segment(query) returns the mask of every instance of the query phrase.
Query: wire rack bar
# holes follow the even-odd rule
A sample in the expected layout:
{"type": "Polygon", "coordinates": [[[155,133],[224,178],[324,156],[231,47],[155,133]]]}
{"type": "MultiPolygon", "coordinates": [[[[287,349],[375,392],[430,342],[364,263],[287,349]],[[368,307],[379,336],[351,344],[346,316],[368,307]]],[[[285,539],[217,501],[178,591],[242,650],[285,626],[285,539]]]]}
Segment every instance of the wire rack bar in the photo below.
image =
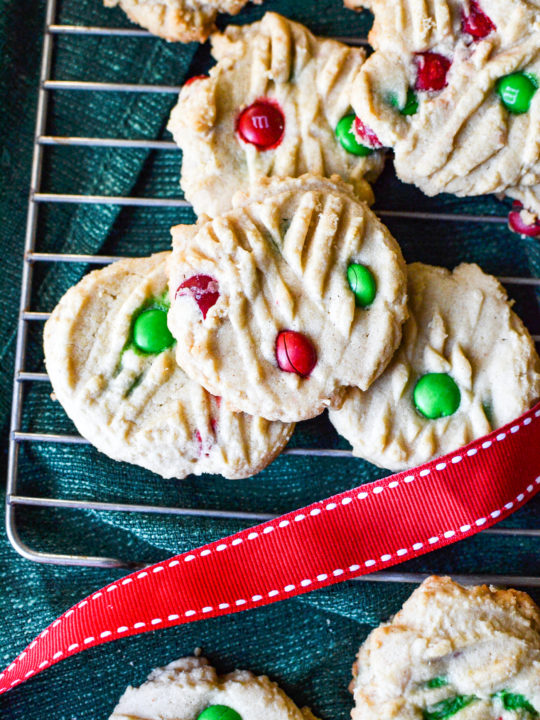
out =
{"type": "Polygon", "coordinates": [[[507,216],[446,213],[391,210],[378,209],[374,208],[374,212],[379,216],[383,218],[393,218],[453,222],[464,222],[504,224],[508,222],[507,216]]]}
{"type": "Polygon", "coordinates": [[[22,316],[23,321],[46,321],[50,317],[51,313],[49,312],[43,312],[23,311],[22,316]]]}
{"type": "MultiPolygon", "coordinates": [[[[117,37],[126,37],[156,39],[152,34],[145,30],[136,28],[123,28],[92,26],[66,25],[57,24],[48,26],[48,32],[57,35],[67,35],[71,34],[82,35],[91,35],[117,37]]],[[[349,36],[337,36],[333,38],[340,42],[353,46],[369,46],[368,39],[349,36]]]]}
{"type": "MultiPolygon", "coordinates": [[[[48,94],[43,85],[50,75],[53,55],[53,36],[46,32],[48,26],[55,21],[56,13],[56,0],[48,0],[45,13],[45,30],[40,71],[40,85],[38,90],[35,137],[43,135],[46,131],[48,94]]],[[[10,498],[16,491],[18,474],[19,444],[11,439],[9,445],[7,486],[6,487],[6,531],[9,541],[16,550],[27,557],[35,553],[22,542],[16,527],[14,507],[10,502],[10,498]]],[[[26,350],[28,326],[24,319],[25,310],[29,306],[32,289],[31,285],[33,265],[24,261],[22,269],[21,296],[14,365],[15,379],[23,369],[26,350]]],[[[33,195],[39,188],[42,176],[43,154],[43,147],[35,142],[32,160],[27,221],[25,239],[25,256],[34,250],[36,240],[38,213],[38,205],[31,201],[33,195]]],[[[23,384],[15,380],[13,388],[11,422],[11,429],[20,428],[22,416],[23,384]]],[[[47,554],[47,562],[54,562],[54,554],[47,554]]]]}
{"type": "Polygon", "coordinates": [[[38,138],[38,142],[43,145],[68,147],[72,146],[81,147],[128,148],[150,150],[173,150],[179,152],[179,148],[174,141],[147,139],[100,138],[96,137],[50,136],[45,135],[38,138]]]}
{"type": "MultiPolygon", "coordinates": [[[[515,586],[522,587],[540,587],[540,578],[532,576],[500,575],[479,574],[475,575],[460,575],[452,574],[452,579],[457,582],[463,585],[479,584],[515,586]]],[[[430,575],[426,573],[380,572],[352,579],[356,582],[360,581],[369,582],[418,583],[422,582],[430,575]]]]}
{"type": "Polygon", "coordinates": [[[44,89],[49,90],[91,91],[112,92],[162,93],[178,94],[182,88],[178,86],[171,86],[156,84],[150,84],[99,82],[72,80],[48,80],[43,83],[44,89]]]}
{"type": "Polygon", "coordinates": [[[182,198],[155,198],[116,196],[86,195],[76,195],[57,193],[35,193],[33,197],[34,201],[40,203],[62,203],[93,204],[146,207],[182,207],[188,208],[192,205],[182,198]]]}
{"type": "Polygon", "coordinates": [[[54,35],[67,35],[71,34],[80,35],[116,36],[155,39],[155,37],[145,30],[136,28],[122,28],[72,25],[52,24],[47,27],[47,32],[54,35]]]}
{"type": "Polygon", "coordinates": [[[26,259],[30,262],[55,262],[80,263],[102,265],[106,265],[126,258],[119,256],[109,256],[77,254],[38,253],[32,252],[27,255],[26,259]]]}
{"type": "MultiPolygon", "coordinates": [[[[191,207],[191,204],[182,198],[167,197],[163,198],[90,195],[83,195],[56,193],[41,193],[34,193],[33,200],[40,203],[68,203],[91,204],[108,204],[126,206],[161,207],[191,207]]],[[[507,217],[469,214],[461,214],[375,209],[375,213],[380,217],[388,217],[426,221],[492,223],[503,224],[507,222],[507,217]]]]}
{"type": "MultiPolygon", "coordinates": [[[[279,516],[272,514],[208,509],[144,505],[140,504],[104,502],[85,500],[74,500],[19,495],[11,497],[11,502],[15,505],[22,505],[34,507],[49,507],[71,509],[79,509],[112,512],[141,513],[199,517],[199,516],[223,519],[243,520],[260,523],[268,522],[279,516]]],[[[540,537],[540,529],[532,529],[510,528],[492,528],[482,531],[486,535],[531,537],[535,538],[540,537]]]]}
{"type": "Polygon", "coordinates": [[[28,372],[22,371],[17,374],[16,379],[20,382],[49,382],[49,377],[47,373],[33,372],[28,372]]]}
{"type": "MultiPolygon", "coordinates": [[[[17,492],[18,455],[21,444],[26,442],[59,443],[75,446],[90,444],[79,435],[21,431],[23,388],[28,383],[49,383],[48,373],[24,371],[28,323],[46,321],[51,313],[32,311],[29,307],[32,291],[32,269],[35,263],[83,263],[91,265],[105,265],[123,258],[116,256],[36,252],[37,210],[45,203],[97,204],[142,207],[191,207],[183,198],[173,197],[154,198],[50,193],[40,191],[43,149],[51,146],[99,148],[137,149],[161,151],[178,149],[173,141],[148,138],[120,138],[47,135],[47,95],[53,91],[117,92],[178,94],[181,87],[168,85],[51,79],[51,67],[55,36],[67,35],[140,38],[161,42],[146,31],[135,27],[123,28],[55,24],[57,0],[48,0],[47,5],[36,124],[36,137],[32,166],[15,365],[6,512],[7,533],[12,544],[22,556],[37,562],[109,568],[124,567],[141,567],[145,564],[117,558],[41,552],[28,547],[19,536],[15,520],[15,508],[34,507],[105,512],[130,512],[233,519],[251,522],[261,522],[270,519],[271,515],[238,511],[166,507],[149,505],[27,496],[17,492]]],[[[439,212],[416,212],[380,209],[376,211],[379,217],[409,219],[425,221],[505,224],[508,218],[494,215],[458,214],[439,212]]],[[[505,575],[471,575],[455,576],[458,581],[466,583],[487,582],[540,587],[540,578],[505,575]]],[[[379,582],[418,582],[425,578],[424,574],[388,571],[370,575],[357,580],[379,582]]],[[[318,448],[287,448],[284,454],[301,456],[352,457],[349,450],[318,448]]],[[[540,537],[540,529],[523,529],[503,527],[486,530],[485,534],[540,537]]],[[[540,288],[540,278],[501,277],[501,283],[540,288]]],[[[367,45],[366,38],[338,37],[341,42],[358,46],[367,45]]]]}
{"type": "MultiPolygon", "coordinates": [[[[15,442],[61,443],[66,444],[90,445],[89,441],[79,435],[14,431],[11,436],[15,442]]],[[[325,448],[286,448],[280,455],[342,458],[348,458],[352,457],[352,452],[348,450],[325,448]]]]}

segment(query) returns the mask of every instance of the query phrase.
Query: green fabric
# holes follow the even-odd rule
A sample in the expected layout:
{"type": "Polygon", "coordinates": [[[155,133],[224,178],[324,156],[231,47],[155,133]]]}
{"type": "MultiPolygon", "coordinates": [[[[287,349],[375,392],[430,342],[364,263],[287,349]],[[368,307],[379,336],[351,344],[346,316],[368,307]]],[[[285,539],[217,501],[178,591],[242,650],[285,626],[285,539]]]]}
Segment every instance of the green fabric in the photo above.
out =
{"type": "MultiPolygon", "coordinates": [[[[325,720],[346,719],[352,704],[347,688],[356,648],[372,627],[396,611],[413,586],[355,582],[316,592],[256,611],[152,633],[95,648],[58,665],[0,699],[0,717],[12,720],[106,718],[126,685],[141,682],[149,670],[201,647],[222,671],[242,666],[277,679],[298,703],[307,703],[325,720]]],[[[213,477],[165,482],[148,472],[113,462],[88,447],[22,444],[19,492],[23,494],[201,508],[236,509],[262,513],[283,512],[380,476],[382,472],[359,460],[281,458],[255,479],[229,482],[213,477]]],[[[45,0],[1,0],[0,24],[3,64],[2,69],[0,240],[3,257],[0,300],[0,349],[2,362],[0,408],[3,435],[2,458],[5,465],[13,359],[45,0]]],[[[237,530],[247,523],[182,517],[28,509],[17,512],[20,537],[35,550],[113,555],[131,561],[154,561],[237,530]]],[[[18,557],[3,535],[0,539],[0,663],[5,666],[35,635],[70,605],[126,571],[71,568],[35,564],[18,557]]],[[[194,221],[192,211],[80,205],[41,206],[37,246],[40,251],[144,255],[168,247],[171,224],[194,221]]],[[[54,78],[177,84],[209,66],[208,47],[171,45],[159,40],[68,36],[56,38],[54,78]]],[[[123,195],[178,196],[179,152],[59,147],[45,149],[43,191],[123,195]]],[[[462,260],[477,261],[488,271],[502,275],[540,275],[540,244],[509,234],[504,225],[451,223],[394,219],[387,222],[402,245],[406,258],[453,266],[462,260]]],[[[56,92],[51,94],[48,133],[62,135],[107,135],[111,137],[169,137],[164,128],[174,95],[56,92]]],[[[435,572],[507,572],[531,575],[540,574],[539,540],[482,535],[402,566],[408,569],[435,572]]],[[[507,207],[494,198],[463,200],[448,196],[432,199],[396,180],[389,166],[376,186],[379,208],[392,209],[503,214],[507,207]]],[[[340,0],[268,0],[264,7],[289,14],[323,35],[364,35],[370,19],[344,9],[340,0]]],[[[89,268],[75,264],[37,265],[31,309],[48,310],[89,268]]],[[[26,393],[23,425],[26,430],[72,432],[74,428],[50,397],[50,385],[35,383],[26,393]]],[[[100,0],[63,0],[58,22],[117,26],[130,24],[119,10],[103,10],[100,0]]],[[[294,445],[345,446],[324,418],[300,424],[293,440],[294,445]]],[[[516,307],[534,333],[540,332],[539,306],[532,290],[512,287],[516,307]]],[[[26,370],[43,370],[40,322],[31,325],[26,370]]],[[[507,527],[536,527],[540,517],[538,500],[507,521],[507,527]]],[[[236,20],[243,23],[260,17],[264,8],[250,6],[236,20]]]]}

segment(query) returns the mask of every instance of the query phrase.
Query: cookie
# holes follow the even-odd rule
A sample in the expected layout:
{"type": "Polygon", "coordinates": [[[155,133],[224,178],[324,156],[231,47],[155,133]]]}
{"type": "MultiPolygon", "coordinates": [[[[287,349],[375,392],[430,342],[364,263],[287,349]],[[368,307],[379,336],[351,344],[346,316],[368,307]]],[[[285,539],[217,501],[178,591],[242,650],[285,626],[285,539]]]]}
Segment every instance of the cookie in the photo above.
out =
{"type": "Polygon", "coordinates": [[[231,412],[180,369],[175,362],[175,343],[166,323],[168,305],[166,264],[169,253],[160,253],[148,258],[123,260],[91,273],[65,294],[45,325],[44,336],[45,361],[55,395],[81,434],[102,452],[115,459],[137,464],[165,477],[183,478],[189,474],[213,473],[233,478],[250,476],[265,467],[285,446],[295,426],[231,412]]]}
{"type": "Polygon", "coordinates": [[[213,217],[230,209],[233,195],[237,190],[248,190],[258,179],[268,176],[295,177],[308,172],[325,176],[337,174],[353,185],[360,198],[371,202],[373,198],[368,182],[376,179],[383,166],[384,154],[359,143],[354,133],[354,117],[351,106],[351,90],[366,57],[362,48],[352,48],[333,40],[315,37],[303,26],[274,13],[267,13],[260,22],[243,26],[229,26],[223,33],[212,36],[212,53],[217,62],[207,77],[195,78],[183,87],[177,105],[171,115],[168,127],[183,152],[181,186],[198,215],[204,213],[213,217]]]}
{"type": "Polygon", "coordinates": [[[432,0],[423,4],[416,0],[369,0],[376,20],[369,37],[376,50],[363,67],[353,89],[352,104],[361,121],[381,144],[394,149],[396,174],[403,181],[416,184],[428,195],[448,192],[461,196],[501,193],[527,198],[526,206],[536,212],[540,212],[540,132],[540,5],[526,0],[432,0]]]}
{"type": "Polygon", "coordinates": [[[186,657],[171,663],[165,667],[154,670],[143,685],[137,688],[128,687],[109,719],[110,720],[198,720],[317,720],[308,708],[299,709],[291,699],[273,682],[267,676],[256,676],[248,671],[237,670],[220,677],[203,657],[186,657]]]}
{"type": "Polygon", "coordinates": [[[465,588],[446,577],[430,577],[416,590],[390,622],[382,625],[371,633],[359,651],[351,687],[355,702],[351,720],[443,720],[453,716],[456,720],[533,719],[540,713],[540,610],[526,593],[510,589],[504,590],[485,585],[465,588]]]}
{"type": "Polygon", "coordinates": [[[353,445],[353,453],[382,467],[399,470],[418,465],[455,449],[509,422],[532,406],[540,396],[540,361],[529,333],[512,310],[504,290],[495,278],[484,274],[477,265],[463,264],[452,271],[419,263],[408,265],[408,291],[410,316],[404,327],[402,344],[384,373],[366,392],[350,388],[341,409],[329,413],[335,428],[353,445]]]}
{"type": "Polygon", "coordinates": [[[385,368],[400,340],[402,324],[407,314],[405,268],[398,244],[369,208],[355,198],[351,188],[335,178],[331,180],[307,175],[296,179],[265,179],[251,195],[237,195],[234,209],[212,220],[204,218],[195,226],[173,227],[173,252],[169,266],[171,305],[169,324],[172,334],[183,340],[177,343],[177,361],[190,376],[235,409],[289,422],[315,417],[326,407],[340,405],[344,386],[354,384],[365,389],[385,368]]]}
{"type": "MultiPolygon", "coordinates": [[[[104,4],[109,7],[119,5],[132,21],[147,29],[152,33],[171,41],[189,42],[193,41],[204,42],[215,29],[215,20],[219,12],[225,12],[231,14],[237,14],[249,0],[104,0],[104,4]]],[[[264,0],[251,0],[255,3],[259,3],[264,0]]]]}

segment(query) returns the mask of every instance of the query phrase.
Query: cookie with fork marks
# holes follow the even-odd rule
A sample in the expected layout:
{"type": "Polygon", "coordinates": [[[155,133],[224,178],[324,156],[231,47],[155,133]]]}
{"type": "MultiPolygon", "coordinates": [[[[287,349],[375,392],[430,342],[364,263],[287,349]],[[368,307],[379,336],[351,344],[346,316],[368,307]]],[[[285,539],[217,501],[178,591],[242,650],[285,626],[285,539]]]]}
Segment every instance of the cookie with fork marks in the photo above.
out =
{"type": "Polygon", "coordinates": [[[249,194],[238,194],[232,210],[211,220],[203,217],[196,226],[173,227],[173,251],[169,267],[171,303],[169,329],[179,339],[176,348],[178,362],[192,378],[220,397],[232,408],[288,422],[315,417],[327,407],[339,406],[345,386],[355,385],[366,389],[385,368],[400,340],[402,323],[407,317],[405,267],[397,242],[364,203],[358,201],[350,187],[337,178],[327,179],[308,175],[293,179],[266,179],[249,194]]]}
{"type": "Polygon", "coordinates": [[[229,411],[216,396],[212,396],[183,372],[175,360],[175,341],[167,326],[168,299],[166,265],[169,254],[165,252],[145,258],[123,260],[89,274],[65,294],[46,323],[44,334],[45,361],[55,395],[82,435],[102,452],[115,459],[137,464],[165,477],[183,478],[189,474],[211,473],[236,478],[253,475],[267,465],[287,443],[295,426],[229,411]]]}
{"type": "Polygon", "coordinates": [[[247,190],[263,176],[295,177],[308,172],[325,176],[337,174],[353,185],[360,198],[371,202],[373,198],[368,182],[376,179],[383,166],[383,153],[362,143],[355,134],[354,117],[351,105],[351,90],[365,59],[365,50],[348,46],[334,40],[316,37],[300,24],[269,11],[260,22],[243,26],[229,26],[223,33],[212,36],[212,52],[217,61],[207,77],[195,78],[184,86],[167,125],[183,152],[181,184],[186,198],[192,203],[197,214],[206,214],[213,217],[231,208],[232,197],[236,191],[247,190]]]}
{"type": "Polygon", "coordinates": [[[329,413],[335,428],[352,444],[354,454],[380,466],[396,471],[421,464],[437,456],[445,454],[509,422],[530,408],[540,396],[540,361],[533,342],[522,322],[512,310],[505,291],[495,278],[484,273],[476,264],[462,264],[452,271],[419,263],[408,265],[408,291],[410,315],[404,327],[402,343],[385,372],[366,392],[351,387],[340,410],[329,413]]]}

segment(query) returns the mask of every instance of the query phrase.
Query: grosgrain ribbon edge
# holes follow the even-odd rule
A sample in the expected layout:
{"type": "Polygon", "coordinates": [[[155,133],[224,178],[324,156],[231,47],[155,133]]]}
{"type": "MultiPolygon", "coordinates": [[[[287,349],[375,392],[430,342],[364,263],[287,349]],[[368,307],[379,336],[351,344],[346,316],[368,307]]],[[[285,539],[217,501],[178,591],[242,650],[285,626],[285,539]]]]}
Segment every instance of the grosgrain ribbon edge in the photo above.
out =
{"type": "Polygon", "coordinates": [[[540,403],[519,418],[458,450],[416,468],[363,485],[179,555],[122,578],[87,597],[54,621],[0,674],[0,695],[59,661],[84,649],[130,635],[257,607],[389,567],[476,534],[509,516],[540,491],[540,403]]]}

